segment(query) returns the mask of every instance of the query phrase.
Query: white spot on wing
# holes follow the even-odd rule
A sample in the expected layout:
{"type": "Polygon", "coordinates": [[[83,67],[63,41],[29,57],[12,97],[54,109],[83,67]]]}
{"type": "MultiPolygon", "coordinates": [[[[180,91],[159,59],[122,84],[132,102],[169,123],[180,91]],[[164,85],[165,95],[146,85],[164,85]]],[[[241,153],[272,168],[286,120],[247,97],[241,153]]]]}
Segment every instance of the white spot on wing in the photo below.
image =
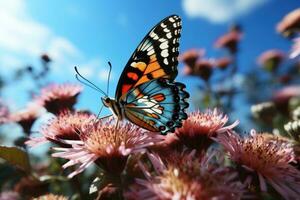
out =
{"type": "Polygon", "coordinates": [[[149,51],[153,49],[153,45],[152,45],[146,50],[149,51]]]}
{"type": "Polygon", "coordinates": [[[161,56],[166,58],[167,57],[169,56],[168,49],[164,49],[161,53],[161,56]]]}
{"type": "Polygon", "coordinates": [[[162,43],[161,42],[160,47],[161,49],[165,49],[168,48],[168,41],[166,41],[162,43]]]}
{"type": "Polygon", "coordinates": [[[148,51],[147,55],[150,56],[154,54],[155,52],[153,48],[152,50],[148,51]]]}
{"type": "Polygon", "coordinates": [[[143,48],[143,49],[147,49],[151,46],[153,45],[150,43],[148,44],[144,47],[143,48]]]}
{"type": "Polygon", "coordinates": [[[168,39],[172,38],[172,34],[170,32],[166,34],[166,35],[168,39]]]}
{"type": "Polygon", "coordinates": [[[152,31],[150,33],[150,37],[154,38],[157,34],[152,31]]]}
{"type": "Polygon", "coordinates": [[[160,38],[159,41],[159,42],[163,42],[168,41],[164,38],[160,38]]]}
{"type": "Polygon", "coordinates": [[[165,65],[168,65],[169,63],[167,58],[164,58],[164,61],[163,61],[165,65]]]}
{"type": "Polygon", "coordinates": [[[170,17],[169,20],[171,22],[175,22],[174,18],[172,17],[170,17]]]}
{"type": "Polygon", "coordinates": [[[162,114],[162,110],[159,109],[159,103],[154,99],[149,99],[148,96],[144,96],[144,97],[137,100],[138,103],[141,104],[141,105],[136,108],[141,107],[143,108],[141,109],[148,113],[155,113],[162,114]]]}

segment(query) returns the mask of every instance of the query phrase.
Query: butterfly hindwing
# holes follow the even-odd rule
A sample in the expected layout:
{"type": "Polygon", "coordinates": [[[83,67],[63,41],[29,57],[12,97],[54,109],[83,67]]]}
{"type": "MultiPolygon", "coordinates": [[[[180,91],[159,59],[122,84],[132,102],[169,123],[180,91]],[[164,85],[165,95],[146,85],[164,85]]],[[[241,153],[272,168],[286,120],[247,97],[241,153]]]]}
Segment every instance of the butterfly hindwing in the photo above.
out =
{"type": "Polygon", "coordinates": [[[125,105],[124,108],[124,113],[127,119],[136,124],[142,127],[151,131],[158,132],[165,134],[168,132],[174,132],[175,128],[182,126],[181,121],[187,118],[187,115],[184,110],[188,107],[188,103],[186,101],[189,95],[185,90],[184,84],[177,82],[173,82],[167,79],[159,78],[150,81],[142,84],[130,90],[126,95],[121,98],[125,105]]]}
{"type": "Polygon", "coordinates": [[[181,30],[181,19],[177,15],[173,15],[164,19],[151,30],[142,41],[129,60],[124,69],[121,75],[117,88],[116,95],[116,99],[120,99],[124,95],[131,89],[136,87],[153,79],[162,78],[166,78],[170,80],[174,80],[177,75],[177,67],[178,63],[177,58],[179,53],[178,51],[180,34],[181,30]]]}

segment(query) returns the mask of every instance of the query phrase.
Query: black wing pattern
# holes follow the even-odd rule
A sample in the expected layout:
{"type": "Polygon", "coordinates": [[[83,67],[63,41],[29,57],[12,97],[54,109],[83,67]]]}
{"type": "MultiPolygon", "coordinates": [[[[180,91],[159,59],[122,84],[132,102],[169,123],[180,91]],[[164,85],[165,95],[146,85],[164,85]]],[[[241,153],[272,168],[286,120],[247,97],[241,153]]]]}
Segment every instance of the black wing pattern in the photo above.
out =
{"type": "Polygon", "coordinates": [[[153,79],[162,78],[166,78],[173,81],[177,75],[177,68],[178,62],[177,58],[179,53],[178,51],[180,34],[181,32],[181,21],[180,17],[176,15],[172,15],[164,19],[153,28],[151,30],[142,41],[137,48],[129,60],[124,69],[122,73],[117,87],[116,94],[116,100],[120,99],[122,95],[124,95],[131,89],[136,87],[141,84],[145,83],[153,79]]]}

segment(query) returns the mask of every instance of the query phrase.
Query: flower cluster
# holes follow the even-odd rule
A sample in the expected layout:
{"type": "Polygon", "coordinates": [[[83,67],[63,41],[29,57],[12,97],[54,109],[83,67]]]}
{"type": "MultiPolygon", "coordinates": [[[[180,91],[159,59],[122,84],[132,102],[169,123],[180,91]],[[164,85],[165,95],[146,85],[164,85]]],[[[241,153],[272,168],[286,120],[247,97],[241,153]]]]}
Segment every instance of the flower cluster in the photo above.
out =
{"type": "Polygon", "coordinates": [[[37,97],[36,101],[46,108],[47,111],[56,114],[66,109],[73,110],[73,106],[74,106],[77,100],[77,96],[81,93],[82,89],[83,88],[79,85],[75,84],[52,84],[45,87],[41,90],[41,94],[37,97]]]}
{"type": "Polygon", "coordinates": [[[62,168],[66,168],[77,164],[81,164],[79,168],[69,175],[70,178],[81,172],[90,165],[95,162],[105,170],[114,173],[121,173],[125,166],[127,159],[130,154],[142,152],[146,150],[145,148],[161,141],[162,137],[159,135],[151,133],[144,133],[140,128],[128,123],[122,123],[117,126],[113,123],[114,119],[109,119],[104,121],[102,120],[92,124],[88,124],[81,128],[79,135],[80,140],[59,139],[59,141],[67,145],[71,145],[71,147],[56,147],[52,149],[59,151],[51,156],[64,158],[70,160],[62,168]]]}
{"type": "Polygon", "coordinates": [[[199,158],[195,158],[195,152],[191,151],[189,154],[185,152],[181,154],[175,153],[171,154],[167,157],[165,157],[163,161],[158,155],[149,153],[148,156],[155,170],[155,175],[150,174],[146,167],[140,164],[145,174],[146,179],[136,179],[136,184],[133,185],[125,195],[129,199],[189,199],[194,200],[201,199],[205,200],[210,199],[240,199],[243,195],[244,191],[244,187],[242,183],[237,180],[237,173],[231,171],[227,168],[219,164],[214,163],[212,160],[212,155],[199,158]]]}
{"type": "Polygon", "coordinates": [[[81,131],[82,127],[82,126],[87,124],[92,123],[97,120],[95,115],[88,113],[90,112],[77,111],[73,111],[65,110],[54,117],[50,120],[49,120],[48,124],[42,126],[40,133],[43,135],[39,137],[31,137],[26,143],[30,146],[34,146],[48,142],[55,142],[59,144],[61,139],[78,140],[79,140],[79,135],[81,131]]]}
{"type": "MultiPolygon", "coordinates": [[[[0,140],[6,140],[5,131],[13,132],[21,130],[24,134],[12,142],[15,146],[10,147],[0,145],[0,182],[1,188],[0,199],[36,199],[63,200],[67,199],[164,200],[225,200],[248,199],[300,199],[300,88],[299,84],[300,58],[300,8],[284,16],[277,26],[277,32],[291,43],[291,50],[270,48],[263,52],[258,52],[259,57],[251,63],[258,66],[247,71],[239,66],[241,53],[248,50],[245,46],[241,45],[244,33],[241,25],[234,24],[222,35],[215,39],[213,51],[219,51],[210,55],[209,48],[194,48],[182,53],[178,59],[182,62],[185,78],[191,76],[201,78],[192,81],[197,86],[191,93],[190,104],[194,104],[189,111],[185,111],[187,118],[181,121],[173,132],[162,135],[158,132],[150,132],[139,126],[139,121],[154,126],[173,124],[168,117],[173,116],[173,120],[178,120],[173,113],[177,107],[176,87],[166,94],[168,102],[155,97],[160,88],[146,88],[152,91],[153,95],[144,96],[145,88],[132,97],[156,100],[150,103],[161,109],[149,109],[146,101],[146,107],[132,104],[122,101],[124,96],[116,100],[122,110],[122,120],[112,115],[100,118],[102,107],[98,116],[89,110],[84,110],[77,104],[79,96],[83,90],[82,85],[68,83],[44,85],[43,80],[50,69],[48,65],[53,60],[44,53],[41,57],[43,68],[40,72],[30,65],[16,73],[16,79],[25,72],[33,77],[39,91],[27,106],[19,110],[0,99],[0,125],[7,124],[1,132],[0,140]],[[14,125],[18,126],[22,129],[13,129],[14,125]],[[137,112],[139,120],[134,119],[137,112]],[[134,114],[129,112],[136,108],[134,114]],[[257,133],[254,129],[263,131],[257,133]]],[[[154,70],[152,76],[148,71],[157,67],[155,63],[150,63],[141,79],[150,80],[160,73],[162,69],[154,70]]],[[[105,92],[79,74],[76,69],[77,76],[106,96],[105,92]]],[[[169,28],[164,28],[164,23],[159,28],[168,36],[158,40],[170,39],[169,28]]],[[[174,56],[175,46],[170,55],[163,51],[160,57],[174,56]]],[[[168,48],[171,44],[167,42],[159,46],[168,48]]],[[[168,78],[170,71],[163,67],[164,72],[168,78]]],[[[144,67],[136,63],[139,69],[144,67]]],[[[157,59],[151,55],[151,60],[157,59]]],[[[137,84],[140,89],[144,87],[137,84]]]]}
{"type": "MultiPolygon", "coordinates": [[[[261,191],[266,192],[268,187],[267,183],[269,184],[286,199],[295,199],[299,197],[300,179],[300,171],[291,165],[296,159],[293,146],[290,142],[279,137],[268,134],[258,134],[253,130],[250,136],[243,138],[237,134],[230,131],[225,134],[218,135],[217,140],[229,154],[230,158],[246,170],[255,174],[258,178],[261,191]]],[[[254,179],[254,176],[249,176],[247,181],[250,185],[254,179]]]]}
{"type": "Polygon", "coordinates": [[[12,122],[18,123],[23,129],[26,134],[30,135],[31,128],[33,124],[40,115],[41,115],[42,111],[43,111],[41,106],[35,103],[31,104],[30,103],[27,107],[22,110],[12,113],[9,116],[9,121],[12,122]]]}
{"type": "Polygon", "coordinates": [[[205,112],[196,111],[189,114],[188,119],[183,122],[183,126],[175,131],[175,135],[187,146],[196,149],[207,149],[212,143],[211,137],[212,137],[225,132],[232,129],[240,123],[237,121],[230,125],[226,125],[228,121],[228,117],[220,112],[216,109],[213,110],[208,110],[205,112]]]}

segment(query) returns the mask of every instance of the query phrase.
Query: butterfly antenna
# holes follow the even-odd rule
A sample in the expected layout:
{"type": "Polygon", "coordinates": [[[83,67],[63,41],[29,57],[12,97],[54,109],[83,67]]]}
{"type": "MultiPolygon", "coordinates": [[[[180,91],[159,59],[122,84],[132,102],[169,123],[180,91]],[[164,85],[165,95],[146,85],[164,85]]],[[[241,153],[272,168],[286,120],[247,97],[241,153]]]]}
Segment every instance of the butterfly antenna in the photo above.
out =
{"type": "Polygon", "coordinates": [[[108,60],[109,70],[108,78],[107,85],[107,94],[109,94],[109,87],[110,79],[112,68],[111,62],[109,61],[108,60]]]}
{"type": "Polygon", "coordinates": [[[93,83],[81,75],[78,70],[76,66],[74,68],[76,72],[76,75],[75,76],[78,81],[83,84],[101,93],[105,96],[107,96],[107,94],[93,83]],[[80,78],[84,80],[84,81],[80,80],[80,78]],[[85,80],[87,82],[84,82],[85,80]]]}

